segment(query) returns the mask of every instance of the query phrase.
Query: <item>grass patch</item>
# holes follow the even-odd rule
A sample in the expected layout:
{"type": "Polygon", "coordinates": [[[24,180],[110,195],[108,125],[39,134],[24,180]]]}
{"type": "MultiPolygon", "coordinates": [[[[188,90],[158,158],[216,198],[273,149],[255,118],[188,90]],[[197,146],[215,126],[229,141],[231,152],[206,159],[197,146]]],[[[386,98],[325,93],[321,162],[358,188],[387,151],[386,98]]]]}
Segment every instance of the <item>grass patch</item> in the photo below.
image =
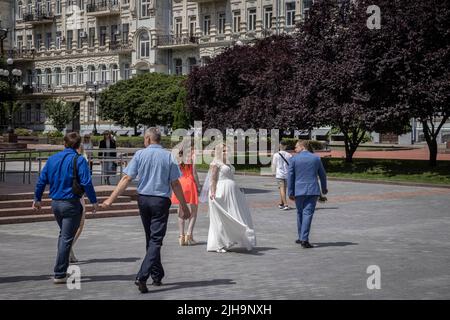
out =
{"type": "MultiPolygon", "coordinates": [[[[412,160],[394,160],[372,159],[354,159],[353,163],[346,163],[343,159],[331,158],[322,158],[328,177],[339,178],[368,180],[401,182],[424,183],[433,184],[450,185],[450,161],[439,161],[436,168],[429,167],[428,161],[412,160]]],[[[261,165],[248,165],[235,165],[237,172],[248,173],[259,173],[261,165]]],[[[198,170],[208,170],[209,166],[206,164],[197,165],[198,170]]]]}

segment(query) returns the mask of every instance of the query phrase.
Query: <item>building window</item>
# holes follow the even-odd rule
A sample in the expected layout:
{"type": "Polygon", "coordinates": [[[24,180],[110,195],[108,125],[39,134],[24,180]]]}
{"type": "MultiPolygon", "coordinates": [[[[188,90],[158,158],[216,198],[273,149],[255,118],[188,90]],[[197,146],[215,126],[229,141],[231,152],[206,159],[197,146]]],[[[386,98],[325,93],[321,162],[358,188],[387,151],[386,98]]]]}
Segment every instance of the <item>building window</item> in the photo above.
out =
{"type": "Polygon", "coordinates": [[[29,124],[30,122],[31,124],[31,105],[27,104],[26,108],[25,117],[25,122],[29,124]]]}
{"type": "Polygon", "coordinates": [[[36,75],[36,85],[39,89],[43,83],[42,73],[40,69],[36,69],[35,71],[36,75]]]}
{"type": "Polygon", "coordinates": [[[22,20],[23,18],[23,5],[21,1],[19,1],[18,4],[17,10],[17,14],[18,20],[22,20]]]}
{"type": "Polygon", "coordinates": [[[31,49],[33,45],[33,42],[32,35],[27,35],[27,49],[31,49]]]}
{"type": "Polygon", "coordinates": [[[174,59],[175,69],[175,74],[178,75],[182,75],[182,60],[180,59],[174,59]]]}
{"type": "Polygon", "coordinates": [[[77,67],[77,81],[79,85],[82,85],[84,82],[84,70],[82,66],[78,66],[80,67],[77,67]]]}
{"type": "Polygon", "coordinates": [[[203,19],[203,34],[206,35],[210,35],[211,21],[211,16],[207,15],[205,15],[203,19]]]}
{"type": "Polygon", "coordinates": [[[123,77],[125,80],[130,78],[131,77],[131,73],[130,66],[127,62],[125,65],[124,63],[124,69],[123,67],[124,72],[123,73],[124,77],[123,77]]]}
{"type": "Polygon", "coordinates": [[[37,15],[41,15],[42,13],[42,9],[41,0],[36,0],[35,5],[35,11],[37,15]]]}
{"type": "Polygon", "coordinates": [[[211,57],[209,56],[202,56],[201,59],[201,65],[204,66],[208,65],[211,61],[211,57]]]}
{"type": "Polygon", "coordinates": [[[111,33],[110,42],[114,44],[117,42],[117,39],[120,34],[120,32],[118,28],[118,25],[111,25],[111,33]]]}
{"type": "Polygon", "coordinates": [[[140,58],[146,58],[150,56],[150,40],[148,32],[144,32],[140,35],[139,40],[139,46],[140,58]]]}
{"type": "Polygon", "coordinates": [[[295,24],[295,2],[289,2],[287,3],[286,4],[286,25],[289,26],[294,26],[295,24]]]}
{"type": "Polygon", "coordinates": [[[47,16],[50,16],[52,12],[52,7],[51,0],[47,0],[46,3],[46,10],[47,16]]]}
{"type": "Polygon", "coordinates": [[[62,85],[62,73],[60,68],[56,68],[55,71],[55,85],[58,86],[62,85]]]}
{"type": "Polygon", "coordinates": [[[196,16],[190,16],[189,19],[189,35],[192,37],[194,37],[196,33],[196,20],[197,20],[196,16]]]}
{"type": "Polygon", "coordinates": [[[224,13],[219,13],[218,18],[218,34],[225,34],[225,28],[226,18],[226,14],[224,13]]]}
{"type": "Polygon", "coordinates": [[[33,12],[32,5],[32,1],[30,0],[28,0],[27,5],[27,12],[28,14],[32,14],[33,12]]]}
{"type": "Polygon", "coordinates": [[[106,45],[106,41],[107,27],[105,26],[101,26],[100,29],[100,46],[104,46],[106,45]]]}
{"type": "Polygon", "coordinates": [[[105,65],[101,65],[100,70],[100,80],[102,83],[106,83],[107,81],[107,69],[105,65]]]}
{"type": "Polygon", "coordinates": [[[94,105],[94,101],[88,101],[88,121],[94,121],[95,114],[94,105]]]}
{"type": "Polygon", "coordinates": [[[272,28],[272,22],[273,10],[272,6],[269,6],[264,8],[264,28],[267,30],[272,28]]]}
{"type": "Polygon", "coordinates": [[[175,17],[175,24],[174,22],[175,28],[175,35],[176,37],[180,37],[182,33],[182,19],[181,17],[177,17],[176,19],[175,17]]]}
{"type": "Polygon", "coordinates": [[[61,48],[61,31],[57,31],[56,33],[55,46],[57,50],[60,50],[61,48]]]}
{"type": "Polygon", "coordinates": [[[241,18],[241,11],[239,10],[235,11],[233,11],[233,33],[237,33],[240,32],[241,18]]]}
{"type": "Polygon", "coordinates": [[[52,33],[47,33],[46,36],[45,46],[47,50],[50,50],[51,49],[52,33]]]}
{"type": "Polygon", "coordinates": [[[45,72],[45,77],[47,88],[51,88],[52,84],[52,74],[50,69],[46,69],[45,72]]]}
{"type": "Polygon", "coordinates": [[[150,0],[141,0],[141,4],[140,8],[141,14],[141,18],[146,18],[150,16],[150,12],[149,8],[150,4],[150,0]]]}
{"type": "Polygon", "coordinates": [[[41,34],[36,34],[35,45],[36,50],[38,50],[39,52],[41,45],[42,41],[42,37],[41,34]]]}
{"type": "Polygon", "coordinates": [[[122,43],[124,44],[128,44],[129,40],[128,37],[129,39],[129,24],[127,23],[122,25],[122,43]]]}
{"type": "Polygon", "coordinates": [[[73,85],[74,83],[74,75],[72,67],[67,67],[66,70],[66,84],[69,85],[73,85]]]}
{"type": "Polygon", "coordinates": [[[21,36],[17,36],[16,45],[19,50],[22,50],[23,48],[23,36],[19,35],[21,36]]]}
{"type": "Polygon", "coordinates": [[[35,120],[34,118],[35,123],[41,123],[41,106],[40,104],[36,104],[35,109],[35,120]]]}
{"type": "Polygon", "coordinates": [[[83,29],[79,29],[77,32],[77,48],[79,49],[83,47],[83,38],[85,37],[85,33],[83,29]]]}
{"type": "Polygon", "coordinates": [[[256,28],[256,9],[253,8],[248,10],[248,30],[250,31],[254,31],[256,28]]]}
{"type": "Polygon", "coordinates": [[[189,69],[189,73],[191,73],[196,65],[197,65],[197,61],[195,57],[190,57],[189,59],[188,57],[189,69]]]}
{"type": "Polygon", "coordinates": [[[308,17],[309,16],[309,12],[312,6],[313,2],[313,0],[303,0],[303,7],[302,14],[304,19],[308,17]]]}
{"type": "Polygon", "coordinates": [[[111,67],[111,80],[114,84],[115,83],[119,80],[119,69],[117,65],[115,64],[114,63],[111,67]]]}
{"type": "Polygon", "coordinates": [[[88,72],[89,80],[92,84],[93,83],[96,81],[96,75],[95,68],[94,66],[90,66],[88,68],[88,72]]]}
{"type": "Polygon", "coordinates": [[[73,49],[72,48],[73,34],[73,30],[67,30],[66,44],[66,48],[69,50],[73,49]]]}
{"type": "Polygon", "coordinates": [[[56,14],[61,14],[62,10],[61,0],[56,0],[55,8],[56,14]]]}
{"type": "Polygon", "coordinates": [[[89,35],[88,44],[90,48],[94,47],[95,45],[95,27],[91,27],[90,29],[89,27],[89,35]]]}

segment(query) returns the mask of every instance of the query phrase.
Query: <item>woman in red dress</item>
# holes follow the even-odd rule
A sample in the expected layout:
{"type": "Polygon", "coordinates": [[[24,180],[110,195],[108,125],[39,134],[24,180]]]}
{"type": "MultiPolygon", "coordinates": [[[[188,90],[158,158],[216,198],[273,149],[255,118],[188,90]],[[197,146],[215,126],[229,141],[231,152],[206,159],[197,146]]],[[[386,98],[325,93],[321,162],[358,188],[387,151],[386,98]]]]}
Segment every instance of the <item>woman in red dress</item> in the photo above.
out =
{"type": "MultiPolygon", "coordinates": [[[[181,184],[187,204],[190,204],[191,214],[188,224],[187,232],[185,235],[185,220],[178,218],[179,232],[180,232],[179,239],[180,246],[197,244],[193,237],[193,229],[196,221],[198,208],[198,202],[199,186],[200,186],[197,173],[195,168],[194,155],[194,149],[192,144],[190,150],[186,151],[190,153],[187,158],[183,156],[183,149],[179,151],[180,160],[180,167],[182,174],[179,180],[181,184]]],[[[171,198],[172,204],[179,204],[178,199],[173,192],[171,198]]]]}

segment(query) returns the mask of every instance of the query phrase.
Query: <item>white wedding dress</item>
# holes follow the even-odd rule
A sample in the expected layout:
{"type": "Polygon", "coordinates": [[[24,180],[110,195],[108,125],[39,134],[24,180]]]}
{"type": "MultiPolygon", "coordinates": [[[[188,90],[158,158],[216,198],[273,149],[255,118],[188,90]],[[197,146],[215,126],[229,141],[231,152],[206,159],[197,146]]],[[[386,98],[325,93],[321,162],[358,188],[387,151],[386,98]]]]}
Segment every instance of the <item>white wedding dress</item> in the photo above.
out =
{"type": "Polygon", "coordinates": [[[214,200],[208,199],[209,206],[210,224],[206,250],[211,251],[226,250],[232,247],[243,247],[250,251],[256,244],[256,239],[252,220],[248,206],[247,206],[244,194],[234,180],[234,166],[215,160],[210,164],[218,167],[218,178],[216,190],[216,195],[214,200]]]}

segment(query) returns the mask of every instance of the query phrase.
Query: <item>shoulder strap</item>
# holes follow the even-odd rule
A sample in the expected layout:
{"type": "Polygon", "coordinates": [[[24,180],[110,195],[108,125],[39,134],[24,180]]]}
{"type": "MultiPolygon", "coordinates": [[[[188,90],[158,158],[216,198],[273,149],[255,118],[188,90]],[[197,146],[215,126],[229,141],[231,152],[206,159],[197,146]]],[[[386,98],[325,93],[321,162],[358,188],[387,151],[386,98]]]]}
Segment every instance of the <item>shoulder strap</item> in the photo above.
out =
{"type": "Polygon", "coordinates": [[[287,165],[289,165],[289,163],[286,159],[281,153],[282,152],[278,152],[278,153],[287,165]]]}
{"type": "Polygon", "coordinates": [[[74,156],[73,165],[73,179],[77,179],[78,174],[77,165],[77,161],[80,156],[79,154],[78,154],[74,156]]]}

